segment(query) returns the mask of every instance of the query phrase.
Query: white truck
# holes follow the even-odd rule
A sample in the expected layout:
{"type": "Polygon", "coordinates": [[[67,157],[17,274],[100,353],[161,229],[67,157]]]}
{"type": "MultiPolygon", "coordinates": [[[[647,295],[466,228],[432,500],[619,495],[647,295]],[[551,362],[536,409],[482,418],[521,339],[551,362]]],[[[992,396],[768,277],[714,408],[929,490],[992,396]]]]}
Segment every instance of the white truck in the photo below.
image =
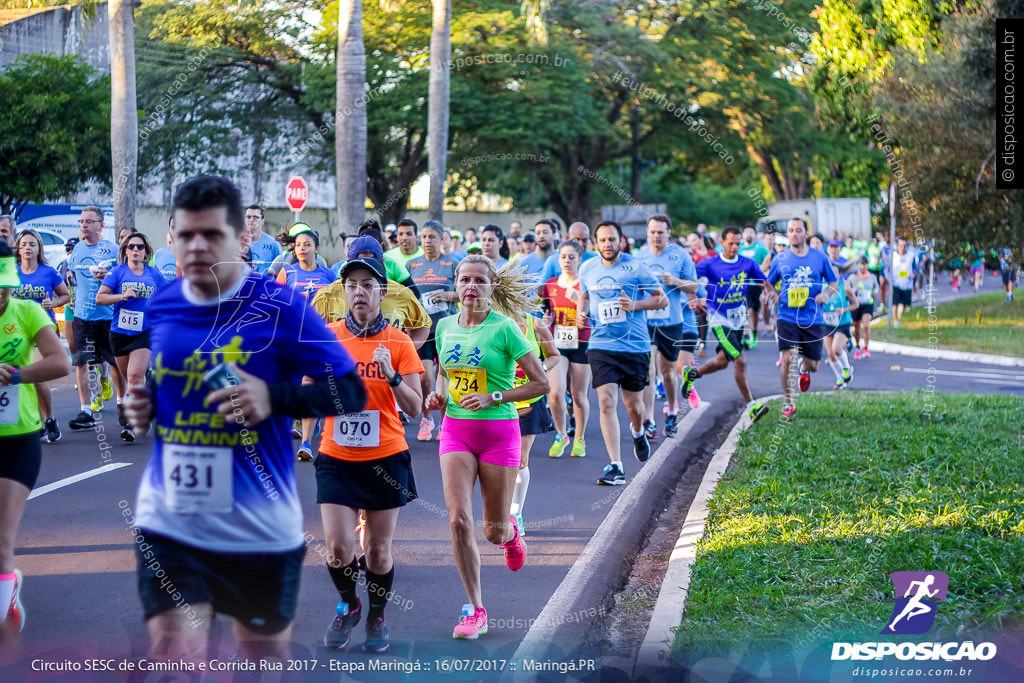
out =
{"type": "Polygon", "coordinates": [[[760,220],[759,223],[773,222],[781,233],[785,233],[787,220],[794,217],[802,217],[810,224],[810,232],[823,235],[827,241],[834,232],[856,237],[870,238],[872,233],[870,202],[868,198],[813,198],[811,199],[785,200],[769,203],[767,209],[768,215],[760,220]]]}

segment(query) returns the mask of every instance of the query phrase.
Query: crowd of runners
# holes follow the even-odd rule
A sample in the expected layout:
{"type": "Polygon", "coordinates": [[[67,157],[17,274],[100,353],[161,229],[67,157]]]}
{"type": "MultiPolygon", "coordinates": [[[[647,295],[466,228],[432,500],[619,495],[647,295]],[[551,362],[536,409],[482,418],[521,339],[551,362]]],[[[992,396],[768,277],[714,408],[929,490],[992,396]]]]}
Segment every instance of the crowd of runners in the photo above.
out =
{"type": "Polygon", "coordinates": [[[262,207],[243,207],[238,189],[226,179],[205,176],[183,184],[174,197],[165,246],[156,251],[144,233],[127,230],[108,242],[101,208],[85,207],[63,264],[46,264],[39,235],[0,217],[0,446],[0,605],[10,605],[0,637],[18,633],[24,617],[13,553],[16,528],[40,470],[42,444],[62,437],[47,383],[74,372],[81,410],[66,423],[71,430],[91,430],[113,400],[123,441],[152,440],[135,507],[139,591],[155,657],[203,658],[213,613],[229,614],[243,656],[281,656],[289,641],[305,547],[296,463],[311,460],[325,536],[327,570],[339,594],[333,614],[325,614],[324,646],[346,648],[356,625],[365,619],[364,651],[386,652],[391,640],[384,613],[397,578],[391,546],[401,508],[418,497],[405,425],[420,442],[437,441],[454,561],[467,596],[452,637],[472,640],[487,632],[472,500],[479,484],[485,539],[502,550],[509,570],[519,571],[528,559],[524,518],[532,450],[541,434],[550,458],[608,455],[597,484],[626,484],[617,404],[622,397],[635,460],[647,462],[655,439],[676,436],[683,406],[700,407],[699,385],[732,363],[734,380],[755,422],[769,411],[751,392],[745,352],[769,335],[777,341],[785,419],[796,415],[796,397],[824,361],[841,391],[853,380],[853,361],[869,357],[870,324],[891,285],[896,324],[912,300],[930,256],[899,239],[890,257],[884,239],[813,234],[803,219],[790,219],[783,232],[759,234],[755,225],[710,232],[703,225],[683,239],[674,238],[670,216],[650,215],[640,249],[615,221],[564,226],[555,218],[540,220],[528,233],[517,223],[460,232],[433,221],[386,226],[367,220],[346,239],[344,260],[330,266],[320,254],[320,234],[297,222],[276,239],[265,232],[262,207]],[[603,449],[585,441],[594,388],[603,449]],[[181,611],[151,567],[157,562],[192,609],[181,611]]]}

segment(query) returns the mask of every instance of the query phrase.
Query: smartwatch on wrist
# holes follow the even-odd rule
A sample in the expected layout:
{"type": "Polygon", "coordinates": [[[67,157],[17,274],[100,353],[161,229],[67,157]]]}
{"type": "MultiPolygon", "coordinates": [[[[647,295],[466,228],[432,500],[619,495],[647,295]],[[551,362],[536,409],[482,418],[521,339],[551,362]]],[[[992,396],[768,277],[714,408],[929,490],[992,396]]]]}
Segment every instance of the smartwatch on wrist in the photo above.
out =
{"type": "Polygon", "coordinates": [[[403,377],[400,373],[396,371],[394,375],[391,379],[387,380],[388,385],[394,388],[398,386],[402,383],[403,377]]]}
{"type": "Polygon", "coordinates": [[[502,403],[503,397],[503,393],[500,391],[496,391],[491,394],[491,399],[497,404],[502,403]]]}
{"type": "Polygon", "coordinates": [[[17,385],[21,383],[20,374],[18,368],[13,368],[11,379],[9,383],[11,385],[17,385]]]}

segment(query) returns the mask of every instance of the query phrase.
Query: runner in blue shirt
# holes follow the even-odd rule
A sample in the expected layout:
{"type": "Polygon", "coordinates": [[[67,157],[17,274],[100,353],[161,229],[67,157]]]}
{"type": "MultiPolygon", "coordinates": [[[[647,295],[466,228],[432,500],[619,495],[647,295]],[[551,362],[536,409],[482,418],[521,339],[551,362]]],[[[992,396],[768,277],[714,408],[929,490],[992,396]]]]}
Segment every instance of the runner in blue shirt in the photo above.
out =
{"type": "Polygon", "coordinates": [[[215,611],[232,617],[235,637],[243,658],[287,657],[305,547],[301,506],[296,485],[288,415],[325,416],[362,410],[367,395],[349,354],[299,293],[256,274],[238,260],[244,219],[239,189],[223,178],[201,177],[184,184],[174,197],[175,243],[181,248],[183,276],[160,291],[149,303],[154,376],[146,387],[132,387],[127,409],[135,428],[143,432],[155,424],[154,453],[142,476],[134,511],[124,504],[126,517],[136,533],[139,589],[152,646],[165,658],[205,661],[215,611]],[[305,375],[315,378],[312,385],[299,385],[305,375]],[[168,575],[176,590],[166,590],[168,575]]]}
{"type": "Polygon", "coordinates": [[[774,257],[767,280],[771,285],[782,282],[779,296],[777,334],[781,358],[781,378],[786,401],[782,416],[788,418],[795,414],[792,387],[790,381],[793,351],[797,349],[801,357],[799,385],[802,392],[806,392],[810,384],[810,373],[817,370],[822,356],[823,340],[827,332],[824,327],[823,308],[837,290],[837,278],[827,256],[823,253],[808,246],[805,224],[801,218],[790,219],[786,230],[790,248],[774,257]]]}
{"type": "Polygon", "coordinates": [[[667,307],[668,301],[660,283],[644,264],[634,259],[625,259],[621,249],[623,235],[620,226],[612,221],[604,221],[595,228],[595,238],[601,258],[588,261],[580,267],[579,278],[581,294],[577,303],[576,326],[582,328],[590,321],[591,331],[587,355],[593,374],[593,385],[598,394],[601,428],[610,461],[598,483],[606,485],[624,485],[625,477],[620,452],[619,418],[616,412],[619,387],[630,419],[635,455],[640,462],[646,461],[650,454],[650,446],[643,428],[643,408],[642,393],[648,381],[651,341],[646,322],[646,311],[667,307]]]}
{"type": "Polygon", "coordinates": [[[541,275],[544,270],[547,259],[555,252],[555,245],[559,242],[558,227],[553,219],[543,219],[536,224],[534,231],[535,242],[534,251],[520,259],[517,263],[518,268],[537,281],[538,285],[546,281],[541,279],[541,275]]]}
{"type": "Polygon", "coordinates": [[[841,278],[838,284],[839,289],[824,306],[823,318],[827,332],[824,342],[828,358],[827,362],[836,377],[835,390],[844,390],[852,378],[852,370],[847,351],[847,343],[852,337],[851,333],[852,311],[859,308],[855,290],[848,280],[841,278]]]}
{"type": "MultiPolygon", "coordinates": [[[[765,277],[759,266],[751,259],[740,255],[740,230],[734,226],[723,229],[722,239],[723,253],[701,260],[695,270],[700,281],[707,289],[707,296],[697,305],[706,312],[709,326],[718,342],[715,357],[709,359],[698,368],[690,371],[688,379],[693,383],[698,378],[726,368],[731,360],[734,366],[734,378],[744,400],[748,404],[750,418],[755,421],[768,412],[768,406],[754,400],[750,390],[746,370],[746,359],[743,353],[743,330],[748,321],[747,308],[750,300],[749,289],[752,285],[761,286],[765,277]]],[[[770,297],[774,297],[774,288],[764,288],[770,297]]]]}
{"type": "Polygon", "coordinates": [[[157,250],[153,260],[153,266],[160,270],[165,280],[169,282],[177,278],[177,257],[173,248],[173,216],[169,221],[167,236],[167,245],[157,250]]]}
{"type": "MultiPolygon", "coordinates": [[[[290,229],[289,234],[293,240],[296,263],[285,266],[278,271],[276,281],[280,284],[291,286],[303,294],[307,301],[312,301],[317,292],[339,279],[333,270],[324,265],[318,265],[319,238],[318,233],[304,223],[298,223],[290,229]]],[[[297,459],[310,462],[313,458],[313,441],[319,432],[319,421],[314,418],[302,418],[300,431],[301,437],[300,447],[296,451],[297,459]]],[[[302,383],[307,384],[312,380],[305,376],[302,383]]]]}
{"type": "Polygon", "coordinates": [[[670,304],[664,308],[647,311],[647,324],[652,346],[658,350],[651,367],[649,383],[644,392],[644,427],[648,439],[655,439],[658,435],[654,418],[656,376],[660,374],[663,380],[668,408],[664,434],[671,439],[677,432],[680,380],[674,367],[683,355],[683,366],[688,368],[697,343],[697,329],[695,316],[688,303],[689,295],[697,292],[696,271],[691,256],[678,245],[669,243],[672,227],[668,216],[659,214],[650,216],[647,221],[647,244],[636,253],[635,258],[644,263],[665,288],[670,304]]]}
{"type": "Polygon", "coordinates": [[[83,209],[79,221],[82,239],[74,248],[69,259],[69,276],[73,275],[75,289],[73,331],[76,349],[74,359],[81,412],[68,423],[72,430],[94,429],[97,424],[93,412],[102,408],[102,401],[92,398],[99,391],[91,391],[95,386],[95,364],[106,361],[110,366],[118,399],[118,420],[123,426],[124,418],[121,404],[125,391],[124,380],[117,368],[109,337],[113,308],[96,304],[96,295],[105,276],[116,263],[118,248],[116,244],[101,238],[104,225],[103,211],[98,207],[90,206],[83,209]]]}
{"type": "MultiPolygon", "coordinates": [[[[30,229],[24,229],[18,233],[15,245],[18,256],[18,272],[21,284],[11,295],[16,298],[36,301],[47,313],[57,330],[54,309],[66,305],[70,300],[70,293],[59,272],[54,268],[46,263],[42,240],[37,231],[30,229]]],[[[54,443],[62,438],[59,427],[52,413],[52,396],[49,388],[44,381],[36,384],[40,414],[43,418],[45,435],[48,443],[54,443]]]]}
{"type": "Polygon", "coordinates": [[[256,204],[248,206],[245,212],[246,228],[249,232],[251,261],[252,267],[258,273],[265,274],[276,257],[280,255],[282,251],[281,245],[272,237],[263,231],[265,223],[265,216],[263,208],[256,204]]]}
{"type": "MultiPolygon", "coordinates": [[[[582,257],[581,263],[596,257],[598,255],[590,250],[590,229],[585,222],[574,222],[569,227],[567,231],[567,239],[574,239],[584,246],[584,253],[582,257]]],[[[554,277],[558,277],[562,272],[561,266],[559,260],[559,252],[557,244],[554,253],[549,256],[545,263],[541,276],[541,282],[545,283],[554,277]]]]}
{"type": "MultiPolygon", "coordinates": [[[[160,271],[147,263],[153,252],[148,239],[141,232],[131,232],[122,243],[118,255],[119,264],[107,274],[96,296],[98,305],[113,305],[113,318],[110,330],[110,342],[119,371],[127,380],[128,387],[143,386],[150,362],[149,333],[150,324],[146,308],[151,297],[168,283],[160,271]]],[[[130,443],[137,438],[130,423],[125,419],[122,423],[121,439],[130,443]]]]}

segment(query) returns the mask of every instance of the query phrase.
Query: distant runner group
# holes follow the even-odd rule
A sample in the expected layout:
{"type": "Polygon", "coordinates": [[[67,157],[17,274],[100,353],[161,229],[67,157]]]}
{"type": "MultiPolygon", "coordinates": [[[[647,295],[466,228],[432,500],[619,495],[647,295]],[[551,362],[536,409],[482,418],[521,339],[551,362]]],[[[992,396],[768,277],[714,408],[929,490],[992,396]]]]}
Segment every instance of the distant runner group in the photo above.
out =
{"type": "Polygon", "coordinates": [[[346,258],[330,267],[320,254],[320,233],[297,222],[277,241],[265,232],[262,207],[242,205],[238,189],[227,179],[206,176],[188,182],[175,193],[165,246],[156,251],[143,233],[125,230],[116,243],[102,239],[105,218],[100,208],[86,206],[60,269],[46,264],[39,234],[0,219],[0,447],[0,605],[10,605],[0,636],[16,634],[24,622],[20,572],[14,568],[14,533],[40,470],[41,443],[62,438],[46,383],[75,371],[80,412],[67,423],[72,430],[94,429],[106,402],[115,399],[121,439],[130,444],[151,434],[152,452],[139,487],[133,522],[138,529],[138,587],[155,657],[202,659],[213,613],[230,615],[241,652],[250,659],[284,655],[296,610],[300,570],[306,549],[294,462],[312,460],[325,538],[324,562],[339,595],[322,639],[326,647],[346,648],[356,625],[365,619],[364,651],[385,652],[391,643],[384,611],[395,590],[394,538],[400,509],[418,497],[405,423],[422,443],[437,440],[454,560],[467,597],[452,637],[472,640],[488,632],[472,501],[479,483],[485,540],[501,549],[510,570],[520,571],[528,557],[523,513],[530,481],[529,457],[538,435],[554,432],[548,456],[585,458],[593,387],[607,461],[598,484],[625,485],[618,402],[624,403],[634,458],[646,462],[659,435],[656,404],[663,397],[663,435],[676,437],[684,404],[699,409],[698,382],[729,365],[753,421],[769,411],[750,391],[746,351],[757,348],[759,321],[777,339],[785,419],[796,415],[796,397],[825,360],[840,391],[853,380],[852,361],[869,357],[870,321],[882,299],[880,278],[892,284],[896,321],[910,304],[918,266],[900,239],[886,273],[879,238],[858,252],[849,239],[811,235],[803,219],[791,219],[784,235],[730,227],[715,237],[704,228],[676,242],[668,215],[649,215],[642,249],[613,221],[563,227],[555,218],[537,221],[532,234],[488,224],[466,236],[435,221],[402,220],[391,230],[367,220],[346,240],[346,258]],[[188,611],[164,588],[169,576],[188,611]],[[367,600],[357,595],[362,577],[367,600]]]}

